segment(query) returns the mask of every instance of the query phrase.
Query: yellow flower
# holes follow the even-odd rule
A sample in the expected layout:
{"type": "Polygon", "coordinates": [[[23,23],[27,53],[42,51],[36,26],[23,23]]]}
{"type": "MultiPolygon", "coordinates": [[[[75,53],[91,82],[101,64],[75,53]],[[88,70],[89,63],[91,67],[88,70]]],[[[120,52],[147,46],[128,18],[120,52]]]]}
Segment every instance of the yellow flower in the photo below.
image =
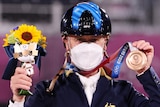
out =
{"type": "Polygon", "coordinates": [[[8,43],[7,37],[8,39],[8,34],[6,34],[6,38],[2,40],[4,41],[3,47],[10,45],[8,43]]]}
{"type": "Polygon", "coordinates": [[[46,37],[44,36],[42,36],[40,42],[39,40],[39,45],[40,45],[44,48],[46,48],[47,44],[46,46],[46,37]]]}
{"type": "Polygon", "coordinates": [[[44,49],[46,46],[46,37],[44,37],[41,33],[41,31],[36,28],[36,26],[24,24],[20,25],[22,26],[17,27],[17,29],[13,30],[10,31],[10,34],[6,34],[6,38],[2,40],[4,40],[4,42],[3,47],[8,46],[11,44],[15,44],[17,42],[21,44],[25,44],[34,42],[43,47],[44,49]]]}
{"type": "Polygon", "coordinates": [[[6,39],[3,39],[4,42],[3,47],[5,47],[9,45],[6,39]]]}
{"type": "Polygon", "coordinates": [[[10,35],[6,34],[6,38],[2,40],[4,41],[3,47],[8,46],[11,44],[15,44],[16,40],[13,34],[15,33],[12,31],[10,31],[11,34],[10,35]]]}
{"type": "Polygon", "coordinates": [[[21,42],[19,43],[24,44],[34,42],[38,43],[38,42],[41,38],[41,31],[36,29],[36,27],[32,25],[31,26],[25,25],[27,24],[23,24],[17,28],[19,29],[15,31],[14,34],[15,38],[16,38],[21,42]]]}

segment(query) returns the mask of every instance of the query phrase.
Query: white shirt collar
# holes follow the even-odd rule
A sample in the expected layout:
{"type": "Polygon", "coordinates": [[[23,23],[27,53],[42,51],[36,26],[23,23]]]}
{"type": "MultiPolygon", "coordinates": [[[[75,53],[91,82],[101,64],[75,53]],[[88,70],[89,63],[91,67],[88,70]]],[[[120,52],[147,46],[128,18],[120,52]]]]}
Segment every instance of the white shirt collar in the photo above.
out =
{"type": "Polygon", "coordinates": [[[94,93],[96,89],[97,83],[100,77],[100,72],[99,72],[96,74],[92,76],[88,77],[83,76],[76,72],[76,76],[77,74],[78,76],[79,77],[82,84],[87,98],[89,105],[91,105],[93,94],[94,93]]]}

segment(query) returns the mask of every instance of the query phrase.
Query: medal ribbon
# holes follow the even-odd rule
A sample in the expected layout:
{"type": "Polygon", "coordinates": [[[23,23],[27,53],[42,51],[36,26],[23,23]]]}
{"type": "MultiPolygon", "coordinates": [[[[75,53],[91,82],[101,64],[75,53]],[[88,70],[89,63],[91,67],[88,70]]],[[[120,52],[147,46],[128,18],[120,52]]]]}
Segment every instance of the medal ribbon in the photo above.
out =
{"type": "Polygon", "coordinates": [[[111,71],[112,71],[111,76],[113,78],[118,78],[120,71],[121,66],[126,55],[129,49],[132,51],[133,50],[138,49],[134,47],[133,47],[131,43],[129,42],[126,43],[114,53],[108,58],[105,60],[99,65],[94,69],[90,71],[86,72],[85,72],[83,72],[84,76],[85,74],[86,73],[86,75],[89,74],[89,73],[94,71],[100,68],[101,66],[102,68],[105,64],[109,63],[116,58],[115,62],[114,63],[113,67],[111,71]]]}
{"type": "Polygon", "coordinates": [[[112,69],[112,72],[111,77],[113,78],[117,78],[120,72],[120,69],[123,61],[128,51],[129,47],[129,43],[125,43],[127,44],[124,44],[122,48],[120,49],[117,57],[114,63],[114,65],[112,69]]]}
{"type": "MultiPolygon", "coordinates": [[[[105,64],[109,63],[116,58],[116,62],[115,60],[114,65],[112,71],[111,78],[118,78],[120,72],[120,68],[125,57],[129,49],[132,51],[134,48],[131,44],[132,43],[128,42],[126,43],[119,49],[108,58],[105,60],[95,68],[93,70],[85,72],[86,71],[83,71],[79,72],[81,74],[86,76],[93,72],[94,71],[98,70],[99,68],[104,66],[105,64]]],[[[60,74],[61,75],[63,73],[63,69],[61,69],[57,76],[53,79],[48,89],[47,88],[47,92],[51,92],[53,90],[55,83],[55,82],[58,78],[60,74]]],[[[72,70],[75,72],[76,72],[80,71],[78,69],[73,66],[75,65],[67,64],[66,68],[64,69],[68,70],[72,70]],[[76,69],[74,70],[72,69],[76,69]]],[[[109,67],[108,70],[110,70],[109,67]]],[[[136,47],[135,49],[137,49],[136,47]]]]}

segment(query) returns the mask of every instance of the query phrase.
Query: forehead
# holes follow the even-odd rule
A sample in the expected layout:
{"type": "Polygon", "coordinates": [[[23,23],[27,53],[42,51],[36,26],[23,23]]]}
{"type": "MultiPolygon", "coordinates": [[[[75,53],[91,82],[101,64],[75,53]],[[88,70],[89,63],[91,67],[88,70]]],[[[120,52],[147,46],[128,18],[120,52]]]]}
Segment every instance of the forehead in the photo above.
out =
{"type": "Polygon", "coordinates": [[[94,41],[98,40],[102,38],[107,39],[109,39],[109,35],[101,36],[102,35],[97,36],[91,35],[86,35],[80,36],[70,35],[68,36],[78,40],[83,41],[94,41]]]}

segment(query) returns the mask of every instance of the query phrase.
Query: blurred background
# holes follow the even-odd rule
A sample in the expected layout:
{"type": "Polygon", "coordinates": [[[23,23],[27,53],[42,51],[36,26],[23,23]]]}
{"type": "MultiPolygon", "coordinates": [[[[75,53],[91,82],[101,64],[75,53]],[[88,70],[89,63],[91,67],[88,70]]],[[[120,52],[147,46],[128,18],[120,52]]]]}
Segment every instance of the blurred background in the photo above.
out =
{"type": "MultiPolygon", "coordinates": [[[[36,25],[38,29],[42,30],[43,34],[47,36],[47,56],[42,58],[42,65],[40,71],[35,71],[33,78],[33,83],[34,85],[41,80],[50,79],[56,74],[62,65],[64,61],[64,54],[65,50],[61,41],[60,27],[60,23],[62,15],[64,14],[66,10],[73,6],[77,3],[84,0],[0,0],[0,46],[1,44],[0,51],[1,55],[0,64],[0,76],[2,77],[4,71],[9,59],[8,58],[2,46],[3,44],[3,39],[6,33],[9,33],[10,30],[24,23],[29,24],[36,25]]],[[[153,60],[153,64],[152,65],[157,72],[160,77],[159,65],[160,63],[160,49],[159,51],[160,45],[160,14],[160,0],[89,0],[96,3],[108,13],[111,19],[112,25],[112,35],[108,47],[108,54],[111,55],[126,42],[130,41],[131,42],[135,40],[143,39],[150,42],[155,48],[155,56],[153,60]]],[[[139,83],[136,78],[135,73],[127,68],[125,61],[122,66],[120,75],[118,79],[126,79],[132,82],[136,89],[145,94],[143,87],[139,83]]],[[[12,95],[11,91],[9,87],[9,81],[0,79],[0,107],[5,107],[12,95]]],[[[114,61],[110,64],[106,65],[112,67],[114,61]]]]}

